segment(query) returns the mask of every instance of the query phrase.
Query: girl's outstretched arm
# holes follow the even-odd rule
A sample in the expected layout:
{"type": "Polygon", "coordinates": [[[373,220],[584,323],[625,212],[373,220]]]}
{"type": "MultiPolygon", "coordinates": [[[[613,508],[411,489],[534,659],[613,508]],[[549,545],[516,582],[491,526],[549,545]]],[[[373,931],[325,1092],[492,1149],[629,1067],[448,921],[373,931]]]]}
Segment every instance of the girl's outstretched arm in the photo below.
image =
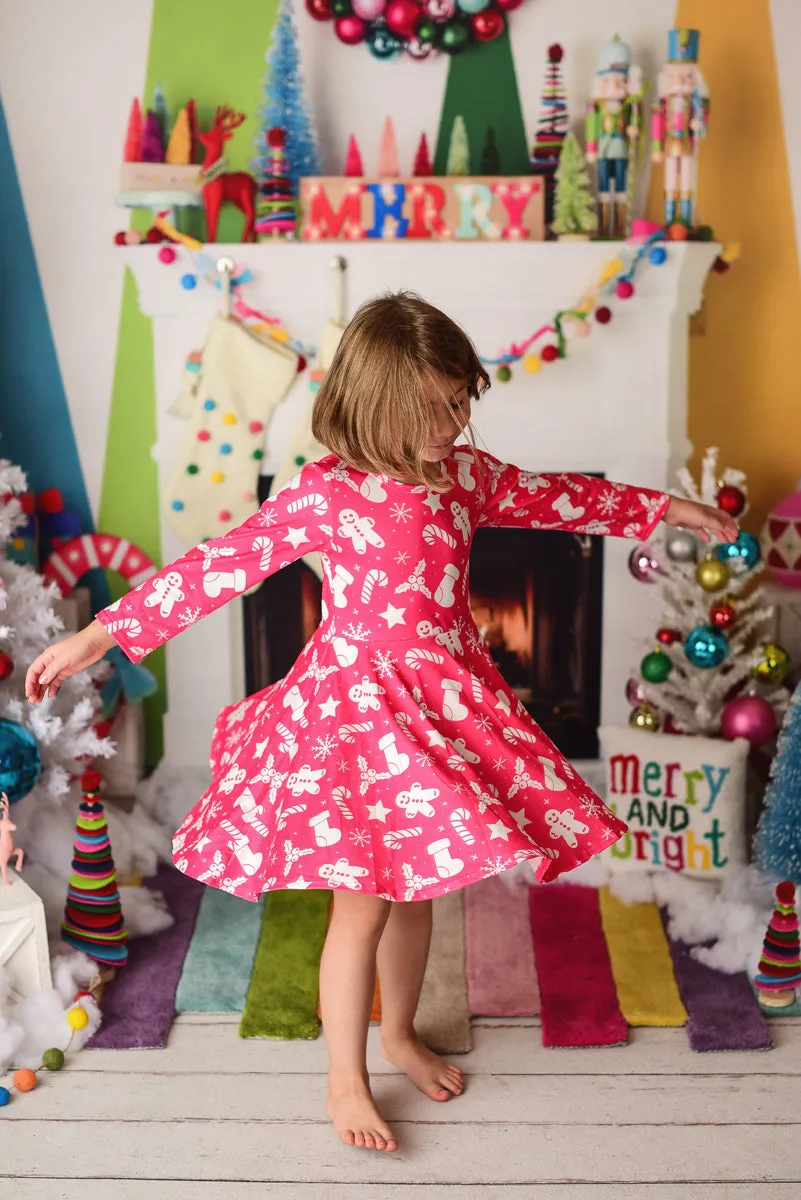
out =
{"type": "Polygon", "coordinates": [[[485,526],[535,528],[646,539],[661,521],[694,529],[704,540],[735,541],[738,533],[736,522],[722,511],[650,489],[629,486],[604,479],[575,473],[542,474],[525,471],[510,464],[503,464],[490,455],[481,454],[488,476],[485,486],[485,504],[479,524],[485,526]]]}
{"type": "Polygon", "coordinates": [[[43,698],[48,685],[53,694],[63,680],[99,660],[115,642],[130,660],[136,662],[199,619],[246,592],[283,567],[310,552],[322,550],[331,537],[329,487],[320,466],[310,462],[249,519],[226,534],[204,542],[164,568],[101,612],[93,623],[78,634],[48,648],[30,667],[26,680],[26,695],[34,704],[43,698]]]}

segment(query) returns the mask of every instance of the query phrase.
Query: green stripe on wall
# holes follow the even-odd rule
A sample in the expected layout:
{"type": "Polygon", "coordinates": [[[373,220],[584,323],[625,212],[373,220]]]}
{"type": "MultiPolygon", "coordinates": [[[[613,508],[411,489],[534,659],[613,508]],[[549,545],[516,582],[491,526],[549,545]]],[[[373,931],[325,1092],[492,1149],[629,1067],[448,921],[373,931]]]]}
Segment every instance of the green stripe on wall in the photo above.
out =
{"type": "MultiPolygon", "coordinates": [[[[277,12],[278,0],[239,0],[231,13],[216,0],[154,0],[143,107],[151,103],[156,82],[161,82],[172,118],[191,96],[197,101],[200,128],[206,127],[217,104],[227,104],[247,114],[247,119],[226,146],[232,169],[246,169],[252,157],[266,51],[277,12]]],[[[139,311],[134,280],[126,273],[123,296],[99,516],[99,529],[121,535],[161,562],[157,470],[150,453],[156,438],[155,388],[151,323],[139,311]]],[[[148,762],[155,765],[163,753],[162,719],[166,706],[164,653],[158,650],[147,661],[159,681],[160,690],[147,704],[148,762]]],[[[239,238],[242,216],[234,209],[223,210],[218,239],[239,238]]],[[[147,214],[136,214],[134,223],[142,230],[148,226],[147,214]]],[[[115,598],[124,590],[119,580],[110,579],[115,598]]],[[[121,127],[119,141],[121,158],[125,132],[121,127]]]]}

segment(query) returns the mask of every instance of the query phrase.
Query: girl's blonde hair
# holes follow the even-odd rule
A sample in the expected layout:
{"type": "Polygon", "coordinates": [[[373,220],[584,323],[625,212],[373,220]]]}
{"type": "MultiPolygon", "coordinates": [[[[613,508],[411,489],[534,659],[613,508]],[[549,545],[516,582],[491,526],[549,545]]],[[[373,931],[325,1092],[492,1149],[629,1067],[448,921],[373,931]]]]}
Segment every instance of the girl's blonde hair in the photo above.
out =
{"type": "MultiPolygon", "coordinates": [[[[399,292],[364,303],[347,327],[313,406],[312,435],[342,460],[357,469],[445,491],[451,482],[440,474],[439,464],[426,462],[423,455],[431,439],[432,411],[422,387],[423,379],[442,380],[443,399],[452,392],[446,381],[465,383],[470,400],[477,399],[489,385],[489,378],[469,337],[450,318],[415,294],[399,292]]],[[[466,427],[472,440],[469,420],[466,427]]]]}

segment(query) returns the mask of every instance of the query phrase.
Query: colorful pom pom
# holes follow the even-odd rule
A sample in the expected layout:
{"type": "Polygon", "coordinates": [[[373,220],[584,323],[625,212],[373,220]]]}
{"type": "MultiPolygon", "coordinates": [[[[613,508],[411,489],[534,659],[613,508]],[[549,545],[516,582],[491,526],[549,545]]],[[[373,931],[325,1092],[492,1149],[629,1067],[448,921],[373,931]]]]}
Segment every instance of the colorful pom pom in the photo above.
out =
{"type": "Polygon", "coordinates": [[[631,298],[635,291],[633,283],[629,280],[622,279],[618,281],[616,288],[616,294],[619,299],[624,300],[631,298]]]}
{"type": "Polygon", "coordinates": [[[553,345],[547,345],[543,347],[540,355],[542,362],[549,363],[556,361],[559,357],[559,352],[557,347],[553,345]]]}
{"type": "Polygon", "coordinates": [[[169,265],[176,261],[177,255],[175,250],[172,246],[166,245],[161,247],[157,255],[159,262],[165,265],[169,265]]]}
{"type": "Polygon", "coordinates": [[[67,1013],[66,1018],[67,1022],[71,1029],[78,1032],[88,1026],[89,1018],[84,1008],[80,1006],[72,1007],[67,1013]]]}
{"type": "Polygon", "coordinates": [[[190,273],[182,275],[180,282],[182,287],[186,290],[194,290],[197,285],[196,277],[190,273]]]}
{"type": "Polygon", "coordinates": [[[35,1072],[28,1068],[21,1068],[14,1073],[12,1080],[13,1085],[19,1092],[28,1092],[33,1090],[37,1085],[37,1078],[35,1072]]]}
{"type": "Polygon", "coordinates": [[[599,306],[595,311],[595,320],[600,324],[604,325],[610,322],[613,314],[610,308],[606,306],[599,306]]]}

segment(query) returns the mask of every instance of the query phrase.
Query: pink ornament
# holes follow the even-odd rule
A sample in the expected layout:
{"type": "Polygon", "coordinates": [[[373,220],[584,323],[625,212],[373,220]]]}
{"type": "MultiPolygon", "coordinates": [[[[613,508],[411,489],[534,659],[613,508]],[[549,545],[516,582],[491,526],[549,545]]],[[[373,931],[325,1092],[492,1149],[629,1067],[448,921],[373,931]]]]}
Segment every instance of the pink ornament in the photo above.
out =
{"type": "Polygon", "coordinates": [[[456,5],[455,0],[428,0],[426,7],[427,12],[435,21],[442,22],[451,18],[456,13],[456,5]]]}
{"type": "Polygon", "coordinates": [[[779,502],[771,511],[761,533],[761,542],[764,561],[778,581],[788,588],[801,588],[801,480],[799,480],[798,491],[779,502]]]}
{"type": "Polygon", "coordinates": [[[654,583],[653,575],[661,572],[661,567],[657,560],[653,558],[650,549],[647,545],[637,545],[630,554],[628,564],[631,575],[639,582],[654,583]]]}
{"type": "Polygon", "coordinates": [[[721,721],[721,731],[728,740],[744,738],[755,746],[760,746],[776,732],[776,718],[773,708],[764,698],[756,695],[742,695],[734,698],[727,703],[723,711],[721,721]]]}
{"type": "Polygon", "coordinates": [[[396,35],[403,38],[411,38],[414,34],[416,25],[420,15],[420,10],[415,0],[390,0],[385,12],[385,17],[388,28],[396,35]]]}
{"type": "Polygon", "coordinates": [[[628,680],[626,687],[626,699],[632,707],[636,707],[644,701],[645,697],[642,685],[638,680],[632,678],[628,680]]]}
{"type": "Polygon", "coordinates": [[[340,41],[347,45],[355,45],[363,41],[366,35],[366,26],[364,22],[354,15],[350,15],[337,19],[334,26],[336,34],[340,41]]]}
{"type": "Polygon", "coordinates": [[[406,53],[413,59],[417,61],[423,61],[432,53],[434,48],[432,42],[424,42],[416,37],[412,37],[406,43],[404,47],[406,53]]]}
{"type": "Polygon", "coordinates": [[[177,255],[175,249],[171,246],[166,245],[161,247],[158,253],[158,260],[165,265],[169,265],[176,261],[177,255]]]}
{"type": "Polygon", "coordinates": [[[634,285],[628,280],[621,280],[617,283],[616,290],[616,294],[619,299],[624,300],[631,298],[634,293],[634,285]]]}
{"type": "Polygon", "coordinates": [[[384,11],[386,7],[386,0],[352,0],[353,13],[362,20],[369,22],[379,17],[384,11]]]}

